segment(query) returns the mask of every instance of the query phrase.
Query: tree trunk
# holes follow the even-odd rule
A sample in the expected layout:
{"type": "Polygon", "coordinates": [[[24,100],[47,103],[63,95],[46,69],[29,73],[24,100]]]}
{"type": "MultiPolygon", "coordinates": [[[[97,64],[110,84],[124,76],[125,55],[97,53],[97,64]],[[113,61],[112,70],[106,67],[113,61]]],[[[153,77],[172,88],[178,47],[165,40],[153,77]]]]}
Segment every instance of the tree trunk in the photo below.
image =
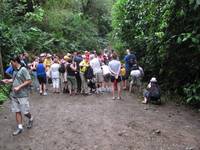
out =
{"type": "Polygon", "coordinates": [[[2,59],[1,46],[0,48],[0,73],[2,76],[3,78],[4,76],[4,72],[2,59]]]}

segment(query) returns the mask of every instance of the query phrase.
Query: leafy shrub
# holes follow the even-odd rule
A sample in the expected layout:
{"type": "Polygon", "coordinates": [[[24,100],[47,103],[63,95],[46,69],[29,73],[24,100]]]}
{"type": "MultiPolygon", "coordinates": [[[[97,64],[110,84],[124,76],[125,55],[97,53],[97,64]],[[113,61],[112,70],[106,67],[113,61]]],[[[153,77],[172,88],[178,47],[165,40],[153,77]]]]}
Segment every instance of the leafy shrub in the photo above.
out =
{"type": "Polygon", "coordinates": [[[200,106],[200,82],[198,82],[191,84],[187,85],[184,89],[184,93],[186,94],[186,102],[189,104],[196,105],[200,106]]]}
{"type": "MultiPolygon", "coordinates": [[[[8,93],[9,95],[9,90],[10,86],[8,85],[2,85],[0,82],[0,104],[4,104],[2,103],[5,102],[7,99],[8,93]]],[[[0,80],[2,80],[2,78],[0,75],[0,80]]]]}
{"type": "MultiPolygon", "coordinates": [[[[199,54],[200,44],[199,37],[200,39],[200,5],[198,0],[183,1],[179,0],[168,0],[164,1],[156,0],[151,0],[147,1],[143,0],[139,1],[127,0],[117,0],[112,9],[112,19],[113,35],[128,47],[135,51],[141,65],[143,66],[146,73],[146,78],[148,81],[150,77],[154,76],[158,77],[163,88],[172,92],[184,96],[183,88],[187,85],[188,89],[196,89],[196,83],[194,86],[194,81],[200,79],[200,74],[198,70],[200,70],[199,64],[200,60],[199,54]]],[[[192,96],[189,100],[198,101],[197,97],[192,96]]]]}

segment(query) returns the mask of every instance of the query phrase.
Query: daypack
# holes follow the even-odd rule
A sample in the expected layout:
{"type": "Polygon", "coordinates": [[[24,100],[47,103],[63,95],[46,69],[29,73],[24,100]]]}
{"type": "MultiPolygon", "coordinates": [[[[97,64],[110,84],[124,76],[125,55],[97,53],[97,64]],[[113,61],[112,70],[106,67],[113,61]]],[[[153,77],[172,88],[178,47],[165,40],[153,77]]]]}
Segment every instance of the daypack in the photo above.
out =
{"type": "Polygon", "coordinates": [[[61,73],[65,73],[65,64],[63,63],[62,62],[59,68],[59,72],[61,73]]]}
{"type": "Polygon", "coordinates": [[[149,95],[150,99],[160,99],[161,93],[160,92],[160,88],[159,90],[158,86],[154,86],[150,88],[149,91],[149,95]]]}
{"type": "Polygon", "coordinates": [[[132,66],[135,64],[135,56],[132,54],[129,55],[128,63],[131,67],[132,66]]]}
{"type": "Polygon", "coordinates": [[[87,67],[87,68],[84,74],[84,75],[86,79],[92,79],[94,76],[93,70],[91,66],[87,67]]]}
{"type": "Polygon", "coordinates": [[[131,68],[131,70],[139,70],[139,66],[137,64],[133,64],[131,68]]]}

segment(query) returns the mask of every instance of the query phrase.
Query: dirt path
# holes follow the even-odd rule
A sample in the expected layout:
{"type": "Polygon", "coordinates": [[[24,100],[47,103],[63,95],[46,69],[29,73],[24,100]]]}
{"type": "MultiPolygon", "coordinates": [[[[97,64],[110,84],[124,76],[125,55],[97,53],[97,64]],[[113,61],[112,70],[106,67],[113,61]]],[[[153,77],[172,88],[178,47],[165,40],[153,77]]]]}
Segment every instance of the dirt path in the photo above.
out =
{"type": "Polygon", "coordinates": [[[67,95],[62,94],[56,95],[50,93],[47,97],[36,95],[31,95],[32,114],[33,112],[35,118],[34,123],[34,127],[30,130],[25,129],[25,131],[20,135],[14,138],[11,134],[15,126],[15,121],[14,114],[9,112],[9,104],[5,103],[1,109],[0,114],[0,127],[1,131],[0,138],[0,150],[200,150],[200,114],[189,111],[187,108],[175,106],[168,104],[162,106],[146,105],[141,104],[139,99],[133,95],[128,93],[123,93],[124,100],[122,101],[117,100],[113,101],[110,95],[106,94],[99,96],[94,95],[90,96],[78,96],[70,97],[67,95]]]}

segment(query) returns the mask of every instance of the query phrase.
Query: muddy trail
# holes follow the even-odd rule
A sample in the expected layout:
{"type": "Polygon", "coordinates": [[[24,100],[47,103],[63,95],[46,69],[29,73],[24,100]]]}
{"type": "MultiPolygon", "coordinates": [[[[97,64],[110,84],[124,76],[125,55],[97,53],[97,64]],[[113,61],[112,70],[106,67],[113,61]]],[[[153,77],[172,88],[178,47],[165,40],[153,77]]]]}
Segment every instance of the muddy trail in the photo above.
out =
{"type": "MultiPolygon", "coordinates": [[[[9,102],[7,102],[1,107],[0,116],[0,128],[1,132],[0,137],[0,150],[200,150],[200,114],[191,110],[182,106],[177,106],[168,103],[160,106],[152,105],[147,105],[141,104],[141,100],[132,94],[125,92],[123,95],[123,100],[112,100],[110,94],[95,95],[87,96],[69,96],[65,94],[55,94],[51,93],[47,96],[40,96],[36,94],[32,94],[30,99],[32,112],[34,116],[34,124],[33,128],[29,130],[24,128],[24,132],[17,136],[13,137],[12,132],[15,128],[15,118],[14,114],[10,112],[9,106],[9,102]]],[[[26,124],[26,120],[24,118],[24,124],[26,124]]]]}

